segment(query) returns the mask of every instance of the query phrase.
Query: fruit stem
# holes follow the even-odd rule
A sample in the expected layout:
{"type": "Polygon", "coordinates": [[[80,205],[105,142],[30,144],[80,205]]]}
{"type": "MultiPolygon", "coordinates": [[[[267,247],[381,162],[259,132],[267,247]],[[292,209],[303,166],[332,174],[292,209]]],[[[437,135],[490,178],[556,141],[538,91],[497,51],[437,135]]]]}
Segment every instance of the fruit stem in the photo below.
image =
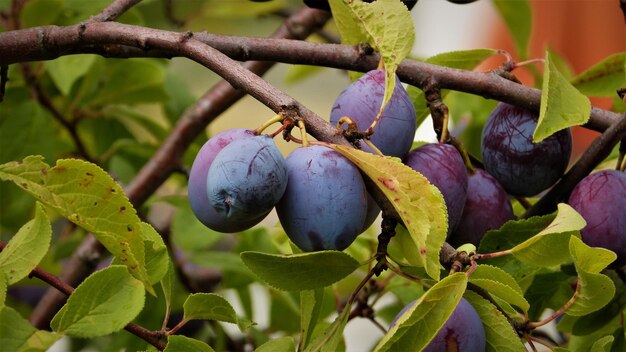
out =
{"type": "Polygon", "coordinates": [[[306,129],[305,124],[303,120],[298,120],[298,126],[300,129],[302,142],[302,146],[304,147],[308,147],[309,145],[306,129]]]}
{"type": "Polygon", "coordinates": [[[623,171],[626,167],[626,162],[624,161],[626,152],[626,137],[622,139],[620,143],[619,152],[616,169],[619,171],[623,171]]]}
{"type": "Polygon", "coordinates": [[[467,170],[469,174],[473,174],[474,173],[472,161],[470,156],[462,142],[456,138],[451,136],[449,139],[450,144],[456,148],[462,157],[463,160],[467,170]]]}
{"type": "Polygon", "coordinates": [[[281,113],[279,113],[264,123],[256,129],[254,131],[254,135],[259,135],[266,129],[270,126],[275,123],[282,122],[284,118],[281,113]]]}
{"type": "Polygon", "coordinates": [[[543,58],[533,58],[535,59],[531,59],[520,62],[514,63],[513,68],[514,69],[532,64],[537,63],[545,63],[545,59],[543,58]]]}
{"type": "Polygon", "coordinates": [[[514,196],[515,199],[519,202],[522,207],[527,210],[532,207],[532,205],[526,198],[519,196],[514,196]]]}
{"type": "Polygon", "coordinates": [[[367,138],[365,138],[364,137],[363,142],[367,145],[374,151],[376,155],[383,156],[385,155],[367,138]]]}
{"type": "Polygon", "coordinates": [[[374,129],[377,125],[379,122],[384,111],[385,106],[381,106],[378,113],[376,117],[372,123],[366,131],[366,135],[369,136],[370,136],[374,133],[374,129]]]}
{"type": "Polygon", "coordinates": [[[443,109],[443,124],[440,139],[440,143],[444,143],[447,141],[448,137],[448,130],[449,116],[449,112],[447,108],[443,109]]]}

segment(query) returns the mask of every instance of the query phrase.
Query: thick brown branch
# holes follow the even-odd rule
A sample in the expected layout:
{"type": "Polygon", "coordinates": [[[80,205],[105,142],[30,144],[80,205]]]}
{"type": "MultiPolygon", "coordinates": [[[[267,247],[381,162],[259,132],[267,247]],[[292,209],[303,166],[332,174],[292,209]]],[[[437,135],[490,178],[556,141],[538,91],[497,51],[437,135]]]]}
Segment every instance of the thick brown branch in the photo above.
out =
{"type": "MultiPolygon", "coordinates": [[[[29,277],[35,277],[45,282],[63,294],[67,296],[71,295],[75,289],[60,278],[38,267],[37,267],[29,273],[29,277]]],[[[161,340],[161,335],[157,332],[148,330],[134,323],[130,323],[123,328],[149,343],[161,351],[165,348],[165,342],[161,340]]],[[[5,244],[0,241],[0,252],[5,248],[5,244]]]]}
{"type": "MultiPolygon", "coordinates": [[[[141,57],[150,56],[161,57],[188,56],[181,46],[172,45],[171,41],[182,37],[178,33],[114,23],[92,23],[84,26],[58,27],[38,27],[25,30],[0,33],[0,65],[26,61],[53,59],[63,55],[81,53],[95,53],[110,57],[141,57]]],[[[365,55],[358,47],[334,44],[324,44],[282,39],[252,38],[227,36],[204,33],[196,33],[190,36],[195,40],[205,43],[236,60],[257,60],[322,66],[359,71],[366,71],[376,68],[379,61],[377,55],[365,55]]],[[[529,109],[538,113],[540,104],[541,90],[524,86],[491,73],[477,72],[448,68],[409,60],[405,60],[398,68],[397,72],[402,81],[421,88],[425,87],[433,79],[441,89],[451,89],[479,95],[529,109]]],[[[593,107],[587,127],[602,132],[618,119],[618,114],[593,107]]]]}

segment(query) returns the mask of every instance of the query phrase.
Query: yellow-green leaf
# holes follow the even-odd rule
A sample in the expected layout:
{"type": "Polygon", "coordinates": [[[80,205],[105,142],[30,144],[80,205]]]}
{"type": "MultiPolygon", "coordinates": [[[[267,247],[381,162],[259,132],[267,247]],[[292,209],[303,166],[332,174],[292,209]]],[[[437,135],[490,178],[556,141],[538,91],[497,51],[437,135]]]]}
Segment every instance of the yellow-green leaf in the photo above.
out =
{"type": "MultiPolygon", "coordinates": [[[[399,159],[375,155],[345,146],[328,144],[328,146],[334,149],[353,162],[382,192],[393,207],[407,229],[411,241],[416,248],[416,254],[421,262],[411,264],[423,267],[431,278],[439,280],[440,275],[439,252],[445,240],[447,233],[447,212],[443,198],[439,190],[428,181],[424,176],[407,166],[401,163],[399,159]]],[[[404,243],[410,242],[405,238],[404,243]]]]}
{"type": "Polygon", "coordinates": [[[52,232],[50,223],[43,207],[40,203],[37,203],[35,218],[24,225],[9,242],[0,254],[0,273],[4,273],[8,280],[8,285],[13,284],[25,277],[37,266],[46,253],[50,244],[52,232]]]}
{"type": "Polygon", "coordinates": [[[511,276],[503,270],[497,267],[488,265],[478,265],[471,275],[470,274],[469,282],[484,289],[492,295],[496,296],[503,300],[520,308],[526,313],[530,307],[530,305],[524,297],[522,289],[512,276],[511,276]]]}
{"type": "Polygon", "coordinates": [[[93,164],[78,159],[60,159],[54,167],[49,167],[40,156],[30,156],[19,162],[10,162],[0,166],[0,179],[11,181],[31,194],[41,202],[57,211],[66,218],[93,234],[102,244],[128,268],[132,275],[144,283],[146,290],[154,294],[146,268],[144,241],[141,222],[135,210],[119,185],[104,170],[93,164]]]}
{"type": "Polygon", "coordinates": [[[626,52],[621,52],[609,56],[591,67],[574,78],[571,82],[580,92],[589,96],[599,96],[614,97],[618,88],[626,87],[626,52]]]}
{"type": "Polygon", "coordinates": [[[172,335],[168,337],[168,343],[163,352],[178,352],[182,351],[189,352],[213,352],[214,350],[208,345],[204,342],[191,338],[184,336],[176,335],[172,335]]]}
{"type": "Polygon", "coordinates": [[[558,70],[551,57],[549,51],[546,51],[541,100],[540,113],[537,125],[533,135],[533,141],[537,143],[550,136],[560,130],[574,126],[584,124],[589,120],[591,109],[591,104],[589,99],[575,88],[558,70]]]}

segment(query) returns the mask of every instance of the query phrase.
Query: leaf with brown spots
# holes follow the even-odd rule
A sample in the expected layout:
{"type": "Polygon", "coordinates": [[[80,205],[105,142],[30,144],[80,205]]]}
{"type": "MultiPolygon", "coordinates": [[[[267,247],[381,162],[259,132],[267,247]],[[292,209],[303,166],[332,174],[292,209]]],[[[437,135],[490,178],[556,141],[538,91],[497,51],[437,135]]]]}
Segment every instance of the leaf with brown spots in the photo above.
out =
{"type": "Polygon", "coordinates": [[[60,159],[52,168],[44,162],[42,156],[28,156],[21,162],[10,162],[0,166],[0,179],[13,182],[31,194],[41,202],[57,211],[66,218],[93,234],[107,249],[128,267],[132,275],[144,283],[147,290],[154,294],[146,268],[145,259],[144,236],[140,219],[122,189],[104,170],[93,164],[78,159],[60,159]]]}
{"type": "Polygon", "coordinates": [[[406,260],[415,266],[424,267],[429,276],[439,281],[440,268],[439,259],[439,252],[445,240],[447,232],[447,212],[443,198],[438,189],[430,183],[424,176],[403,164],[396,158],[378,156],[349,147],[338,145],[327,144],[327,146],[334,149],[353,162],[383,193],[405,226],[408,231],[399,231],[392,241],[399,241],[406,260]]]}

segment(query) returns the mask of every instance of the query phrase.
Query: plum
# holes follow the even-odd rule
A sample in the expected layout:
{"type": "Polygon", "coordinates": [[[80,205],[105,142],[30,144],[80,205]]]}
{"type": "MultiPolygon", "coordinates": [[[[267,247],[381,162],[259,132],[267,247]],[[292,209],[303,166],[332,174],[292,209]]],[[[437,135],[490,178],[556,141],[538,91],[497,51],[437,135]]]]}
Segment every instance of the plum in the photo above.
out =
{"type": "Polygon", "coordinates": [[[615,170],[602,170],[594,173],[586,177],[577,184],[570,195],[568,202],[586,220],[587,224],[581,231],[582,239],[588,246],[606,248],[613,251],[617,254],[617,260],[610,266],[616,268],[626,265],[626,173],[615,170]]]}
{"type": "MultiPolygon", "coordinates": [[[[415,135],[416,125],[416,115],[412,100],[396,76],[396,85],[392,96],[384,111],[378,124],[375,128],[370,140],[383,154],[401,158],[409,151],[415,135]]],[[[360,130],[366,130],[375,119],[381,105],[385,88],[385,72],[381,70],[372,70],[350,85],[337,97],[330,114],[330,122],[336,126],[340,118],[347,116],[355,122],[360,130]]],[[[363,143],[362,149],[371,153],[374,151],[363,143]]]]}
{"type": "Polygon", "coordinates": [[[488,230],[500,228],[507,221],[515,219],[509,197],[498,181],[485,171],[480,169],[475,169],[468,179],[467,197],[461,218],[457,226],[451,235],[449,239],[450,244],[457,247],[466,243],[471,243],[477,246],[484,235],[488,230]]]}
{"type": "Polygon", "coordinates": [[[234,140],[252,137],[255,135],[253,131],[246,129],[236,128],[223,131],[215,135],[204,144],[198,153],[194,161],[190,172],[188,184],[188,198],[192,209],[196,217],[206,226],[216,231],[223,232],[237,232],[245,230],[255,225],[262,220],[264,216],[256,219],[251,219],[239,221],[232,221],[217,212],[209,203],[206,189],[208,170],[216,156],[220,151],[234,140]]]}
{"type": "Polygon", "coordinates": [[[509,194],[519,196],[533,196],[553,185],[563,174],[568,164],[572,148],[572,137],[569,129],[562,130],[557,132],[538,143],[533,142],[532,136],[537,125],[538,116],[528,110],[500,102],[491,113],[484,127],[482,134],[482,157],[485,168],[503,187],[509,194]]]}
{"type": "MultiPolygon", "coordinates": [[[[483,325],[478,314],[471,304],[464,298],[461,299],[448,319],[433,339],[422,351],[427,352],[438,352],[453,351],[464,352],[485,351],[486,345],[486,337],[483,325]]],[[[410,308],[416,302],[411,302],[395,317],[391,324],[392,328],[400,316],[410,308]]]]}
{"type": "Polygon", "coordinates": [[[208,171],[206,189],[209,202],[218,214],[230,220],[241,221],[262,218],[268,213],[281,198],[286,188],[287,178],[287,170],[285,161],[271,138],[265,135],[261,135],[248,138],[243,138],[235,140],[222,149],[215,158],[208,171]]]}
{"type": "Polygon", "coordinates": [[[468,179],[466,168],[462,158],[456,148],[450,145],[438,143],[424,145],[409,152],[404,161],[405,164],[423,175],[435,186],[439,189],[444,198],[448,212],[448,234],[450,234],[460,220],[467,195],[468,179]]]}
{"type": "Polygon", "coordinates": [[[366,217],[367,201],[368,195],[362,178],[357,167],[339,153],[325,146],[315,145],[296,149],[287,158],[288,179],[287,188],[276,208],[279,219],[288,237],[303,251],[342,250],[348,247],[363,230],[366,217]]]}

